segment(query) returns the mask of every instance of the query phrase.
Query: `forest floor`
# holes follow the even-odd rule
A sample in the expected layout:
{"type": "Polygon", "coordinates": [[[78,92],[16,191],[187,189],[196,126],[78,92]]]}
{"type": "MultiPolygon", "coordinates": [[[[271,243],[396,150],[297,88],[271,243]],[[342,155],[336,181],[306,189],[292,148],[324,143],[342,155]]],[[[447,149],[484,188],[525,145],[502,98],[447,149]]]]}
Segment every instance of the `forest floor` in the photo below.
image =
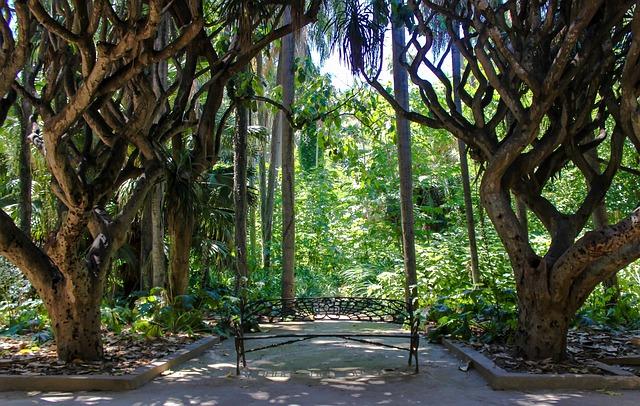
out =
{"type": "MultiPolygon", "coordinates": [[[[413,375],[407,365],[407,352],[336,339],[327,338],[312,340],[253,353],[247,355],[248,368],[239,376],[235,375],[235,353],[233,340],[226,340],[201,356],[186,363],[138,389],[128,392],[30,393],[12,392],[0,393],[0,404],[11,406],[41,404],[178,405],[188,404],[207,405],[371,405],[375,404],[406,405],[602,405],[614,404],[619,406],[640,404],[640,391],[493,391],[473,369],[466,372],[460,370],[461,363],[440,345],[428,344],[422,339],[420,354],[420,374],[413,375]]],[[[268,326],[267,329],[290,331],[303,328],[340,329],[345,323],[318,322],[314,323],[284,323],[268,326]]],[[[395,329],[390,325],[380,325],[376,328],[395,329]]]]}
{"type": "Polygon", "coordinates": [[[154,361],[173,353],[201,337],[184,334],[169,334],[153,339],[146,339],[138,335],[123,331],[119,335],[112,332],[105,332],[103,337],[105,360],[98,362],[73,362],[67,364],[58,360],[55,345],[52,340],[39,344],[31,334],[16,337],[0,336],[0,375],[22,375],[27,376],[50,375],[85,375],[94,374],[123,375],[131,373],[138,368],[149,364],[154,361]]]}
{"type": "Polygon", "coordinates": [[[569,330],[567,342],[567,359],[563,362],[553,362],[549,359],[541,361],[528,361],[513,355],[514,351],[510,346],[501,344],[485,344],[477,342],[466,343],[471,347],[493,360],[497,365],[510,372],[525,372],[537,374],[559,373],[611,375],[611,373],[597,366],[593,361],[603,361],[608,364],[619,364],[616,359],[630,359],[631,365],[620,365],[621,369],[640,376],[640,331],[618,331],[594,327],[569,330]]]}

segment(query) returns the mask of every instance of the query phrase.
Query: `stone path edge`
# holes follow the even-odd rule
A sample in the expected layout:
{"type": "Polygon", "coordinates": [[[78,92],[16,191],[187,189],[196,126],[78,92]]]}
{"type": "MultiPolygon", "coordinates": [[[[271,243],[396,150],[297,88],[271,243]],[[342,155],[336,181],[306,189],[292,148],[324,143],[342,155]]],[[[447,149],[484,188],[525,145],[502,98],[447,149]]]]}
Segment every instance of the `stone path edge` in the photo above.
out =
{"type": "Polygon", "coordinates": [[[120,391],[136,389],[152,380],[167,370],[201,354],[221,341],[219,336],[211,336],[200,339],[173,353],[148,365],[140,367],[130,374],[117,376],[111,375],[61,375],[39,376],[9,375],[0,375],[0,391],[62,391],[66,392],[75,391],[120,391]]]}
{"type": "Polygon", "coordinates": [[[604,376],[589,374],[538,374],[509,372],[497,366],[491,359],[461,343],[446,339],[442,340],[443,345],[458,358],[470,362],[476,370],[487,382],[493,390],[528,390],[547,389],[601,390],[622,389],[640,389],[640,377],[626,375],[604,376]]]}

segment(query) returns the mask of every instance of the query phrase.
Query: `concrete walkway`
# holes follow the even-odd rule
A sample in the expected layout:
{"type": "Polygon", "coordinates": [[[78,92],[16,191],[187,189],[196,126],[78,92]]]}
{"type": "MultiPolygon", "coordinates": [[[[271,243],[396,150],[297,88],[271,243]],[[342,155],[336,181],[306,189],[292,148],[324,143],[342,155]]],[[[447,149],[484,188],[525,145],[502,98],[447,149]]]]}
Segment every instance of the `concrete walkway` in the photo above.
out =
{"type": "MultiPolygon", "coordinates": [[[[592,392],[570,391],[524,392],[491,390],[475,371],[463,372],[458,369],[459,362],[440,346],[427,344],[423,339],[420,354],[420,374],[414,376],[406,365],[408,352],[335,339],[317,339],[247,354],[248,367],[239,378],[235,374],[235,352],[232,340],[227,340],[202,356],[136,390],[127,392],[35,393],[10,392],[0,393],[0,405],[10,406],[44,404],[133,405],[430,405],[640,405],[640,391],[592,392]]],[[[266,328],[276,331],[316,328],[323,331],[348,328],[393,330],[393,326],[343,322],[317,322],[313,323],[284,323],[266,328]]],[[[256,344],[264,342],[247,343],[247,348],[256,344]]]]}

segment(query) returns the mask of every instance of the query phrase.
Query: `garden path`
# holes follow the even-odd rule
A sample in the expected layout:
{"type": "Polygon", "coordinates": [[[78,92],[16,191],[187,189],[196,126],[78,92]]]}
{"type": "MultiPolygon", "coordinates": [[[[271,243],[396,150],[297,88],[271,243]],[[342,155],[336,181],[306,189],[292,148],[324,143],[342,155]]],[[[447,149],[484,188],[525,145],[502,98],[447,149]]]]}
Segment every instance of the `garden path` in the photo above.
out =
{"type": "MultiPolygon", "coordinates": [[[[334,339],[316,339],[290,345],[247,354],[248,367],[239,378],[235,374],[235,354],[233,340],[227,340],[198,358],[136,390],[125,392],[33,393],[6,392],[0,394],[0,405],[13,406],[43,404],[82,405],[239,405],[486,405],[640,405],[640,391],[587,392],[583,391],[493,391],[473,369],[463,373],[458,367],[460,362],[440,346],[429,344],[423,339],[420,354],[421,373],[414,376],[406,365],[407,352],[334,339]]],[[[265,328],[295,330],[313,323],[282,323],[265,328]]],[[[335,323],[328,322],[321,324],[315,322],[315,328],[343,328],[345,322],[335,323]]],[[[393,329],[393,325],[377,325],[376,328],[393,329]]]]}

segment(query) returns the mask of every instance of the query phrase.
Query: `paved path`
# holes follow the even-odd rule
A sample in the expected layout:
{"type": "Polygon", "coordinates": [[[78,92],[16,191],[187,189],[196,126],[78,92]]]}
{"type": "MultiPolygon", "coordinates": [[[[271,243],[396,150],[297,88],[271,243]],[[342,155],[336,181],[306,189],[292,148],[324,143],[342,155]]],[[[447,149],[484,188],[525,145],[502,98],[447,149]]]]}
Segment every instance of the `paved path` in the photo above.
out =
{"type": "MultiPolygon", "coordinates": [[[[406,366],[407,352],[334,339],[315,339],[291,345],[248,354],[249,369],[239,377],[235,377],[235,353],[232,340],[228,340],[198,358],[136,390],[127,392],[36,393],[0,392],[0,406],[47,404],[78,405],[239,405],[580,405],[640,405],[640,391],[591,392],[569,391],[524,392],[491,390],[475,371],[463,372],[458,369],[458,361],[440,346],[423,343],[420,353],[420,374],[412,375],[406,366]]],[[[275,327],[267,328],[294,330],[301,328],[301,323],[286,323],[275,327]]],[[[316,323],[315,327],[323,330],[336,328],[334,323],[316,323]]]]}

